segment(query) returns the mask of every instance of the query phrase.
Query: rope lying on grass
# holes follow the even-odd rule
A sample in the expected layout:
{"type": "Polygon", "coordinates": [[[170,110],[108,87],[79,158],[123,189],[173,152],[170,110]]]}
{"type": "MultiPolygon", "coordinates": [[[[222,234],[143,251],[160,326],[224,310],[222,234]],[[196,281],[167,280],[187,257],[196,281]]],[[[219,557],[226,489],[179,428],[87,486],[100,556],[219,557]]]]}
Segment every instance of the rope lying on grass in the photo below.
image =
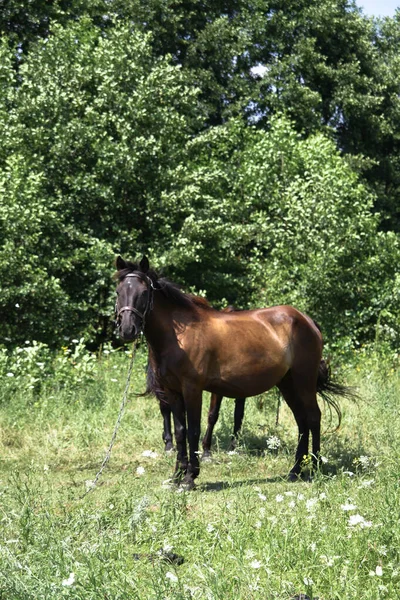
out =
{"type": "Polygon", "coordinates": [[[126,384],[116,423],[109,446],[102,464],[93,481],[86,481],[87,489],[81,498],[82,499],[93,490],[94,490],[100,477],[101,477],[102,473],[110,459],[112,450],[117,434],[128,398],[128,394],[129,390],[134,361],[139,343],[139,338],[138,338],[133,346],[131,358],[129,366],[126,384]]]}

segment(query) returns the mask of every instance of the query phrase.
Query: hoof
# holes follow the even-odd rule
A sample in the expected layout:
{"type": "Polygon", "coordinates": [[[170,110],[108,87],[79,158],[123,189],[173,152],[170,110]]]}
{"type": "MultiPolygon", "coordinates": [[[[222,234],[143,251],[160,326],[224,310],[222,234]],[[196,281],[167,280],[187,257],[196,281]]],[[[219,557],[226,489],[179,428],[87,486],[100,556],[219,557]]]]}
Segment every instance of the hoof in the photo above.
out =
{"type": "Polygon", "coordinates": [[[207,450],[205,451],[204,451],[201,458],[202,462],[212,462],[212,455],[211,451],[207,450]]]}
{"type": "Polygon", "coordinates": [[[196,486],[195,485],[194,479],[191,477],[186,476],[181,482],[180,487],[186,491],[190,491],[195,489],[196,486]]]}
{"type": "Polygon", "coordinates": [[[288,481],[291,482],[297,482],[301,480],[301,475],[298,473],[294,472],[290,472],[287,477],[288,481]]]}
{"type": "Polygon", "coordinates": [[[191,482],[185,482],[181,483],[178,489],[179,492],[179,490],[188,491],[192,491],[196,489],[196,486],[194,482],[193,481],[191,482]]]}
{"type": "Polygon", "coordinates": [[[167,454],[167,452],[171,452],[174,451],[174,447],[172,442],[167,442],[166,441],[164,450],[167,454]]]}

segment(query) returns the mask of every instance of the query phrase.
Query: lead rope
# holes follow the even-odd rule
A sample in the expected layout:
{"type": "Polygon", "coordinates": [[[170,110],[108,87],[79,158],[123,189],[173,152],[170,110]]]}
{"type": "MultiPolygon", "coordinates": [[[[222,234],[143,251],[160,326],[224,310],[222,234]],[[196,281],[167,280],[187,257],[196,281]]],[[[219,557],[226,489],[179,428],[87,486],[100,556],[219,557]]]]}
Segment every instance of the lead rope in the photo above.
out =
{"type": "Polygon", "coordinates": [[[281,395],[280,393],[278,394],[277,407],[276,414],[275,427],[278,427],[279,423],[280,408],[281,402],[281,395]]]}
{"type": "Polygon", "coordinates": [[[140,338],[138,338],[133,346],[132,352],[123,398],[121,403],[117,420],[107,452],[100,468],[93,481],[87,482],[87,489],[81,498],[82,499],[88,494],[95,489],[98,481],[102,474],[102,473],[110,459],[113,446],[115,441],[122,417],[127,401],[134,361],[140,338]]]}

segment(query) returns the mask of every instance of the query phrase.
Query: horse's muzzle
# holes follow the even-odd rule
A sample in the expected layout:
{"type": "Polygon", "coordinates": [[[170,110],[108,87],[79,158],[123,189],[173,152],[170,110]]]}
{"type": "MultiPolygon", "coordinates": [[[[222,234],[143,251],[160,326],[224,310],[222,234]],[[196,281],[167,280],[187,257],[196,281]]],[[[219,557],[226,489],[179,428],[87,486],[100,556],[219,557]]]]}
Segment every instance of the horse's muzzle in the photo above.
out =
{"type": "Polygon", "coordinates": [[[118,333],[121,340],[126,343],[132,342],[136,340],[140,334],[140,330],[134,325],[135,326],[127,328],[119,327],[118,333]]]}

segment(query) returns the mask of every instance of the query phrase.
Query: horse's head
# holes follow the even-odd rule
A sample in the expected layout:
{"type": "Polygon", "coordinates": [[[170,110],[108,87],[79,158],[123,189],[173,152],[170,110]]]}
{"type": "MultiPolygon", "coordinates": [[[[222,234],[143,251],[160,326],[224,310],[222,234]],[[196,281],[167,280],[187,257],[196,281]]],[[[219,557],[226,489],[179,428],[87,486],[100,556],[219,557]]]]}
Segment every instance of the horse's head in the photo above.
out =
{"type": "Polygon", "coordinates": [[[119,256],[117,259],[116,264],[118,270],[117,277],[119,281],[116,292],[117,293],[116,306],[116,319],[117,325],[121,339],[125,342],[129,342],[133,341],[143,332],[145,324],[146,317],[152,308],[153,298],[153,282],[147,274],[149,270],[149,262],[145,256],[137,266],[125,261],[119,256]]]}

